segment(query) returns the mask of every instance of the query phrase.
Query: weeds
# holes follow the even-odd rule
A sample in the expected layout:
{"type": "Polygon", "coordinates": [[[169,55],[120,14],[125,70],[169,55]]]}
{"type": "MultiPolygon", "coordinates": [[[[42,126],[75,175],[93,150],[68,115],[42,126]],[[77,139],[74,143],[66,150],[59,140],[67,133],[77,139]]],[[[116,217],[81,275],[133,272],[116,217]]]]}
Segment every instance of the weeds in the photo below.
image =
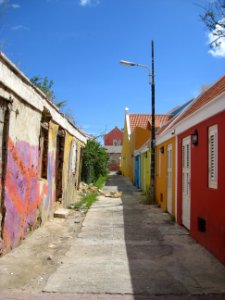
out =
{"type": "Polygon", "coordinates": [[[74,203],[70,205],[70,209],[76,209],[74,210],[85,209],[89,209],[92,205],[93,203],[97,201],[97,193],[91,192],[92,193],[88,193],[85,197],[84,195],[83,198],[78,202],[74,203]]]}
{"type": "Polygon", "coordinates": [[[85,208],[89,209],[92,205],[94,203],[97,201],[97,193],[90,193],[82,199],[84,207],[85,208]]]}
{"type": "Polygon", "coordinates": [[[80,201],[74,203],[69,206],[70,209],[73,209],[78,210],[83,209],[88,210],[92,205],[92,204],[98,200],[97,197],[98,196],[97,189],[101,189],[105,184],[105,183],[108,178],[107,176],[100,176],[94,185],[97,187],[96,191],[86,191],[86,194],[83,195],[80,201]]]}
{"type": "Polygon", "coordinates": [[[106,181],[108,178],[107,176],[100,176],[94,184],[98,189],[100,189],[104,186],[106,181]]]}

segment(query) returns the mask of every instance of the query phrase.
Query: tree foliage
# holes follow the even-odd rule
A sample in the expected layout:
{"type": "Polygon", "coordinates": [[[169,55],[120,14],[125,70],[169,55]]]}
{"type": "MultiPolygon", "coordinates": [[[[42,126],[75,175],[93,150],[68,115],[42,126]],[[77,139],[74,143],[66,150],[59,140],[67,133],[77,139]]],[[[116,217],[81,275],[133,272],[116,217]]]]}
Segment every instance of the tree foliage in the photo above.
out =
{"type": "Polygon", "coordinates": [[[43,77],[43,78],[38,76],[34,76],[30,79],[33,84],[37,87],[47,96],[48,100],[54,103],[65,116],[74,126],[76,124],[75,119],[73,113],[71,109],[66,109],[65,111],[65,107],[67,102],[66,100],[57,101],[56,98],[53,88],[54,83],[53,80],[49,80],[48,77],[43,77]]]}
{"type": "Polygon", "coordinates": [[[36,86],[45,94],[50,101],[54,102],[56,97],[55,96],[54,92],[52,88],[54,83],[53,84],[53,80],[49,80],[48,77],[44,77],[42,78],[38,76],[34,76],[29,80],[36,86]]]}
{"type": "Polygon", "coordinates": [[[86,145],[83,151],[83,155],[82,176],[82,180],[88,183],[92,183],[96,182],[99,177],[102,176],[106,176],[108,172],[107,166],[108,162],[108,156],[104,148],[95,140],[89,140],[86,145]]]}
{"type": "Polygon", "coordinates": [[[200,16],[203,22],[206,26],[209,31],[211,32],[214,37],[214,38],[210,45],[212,48],[217,47],[221,45],[221,40],[225,38],[225,0],[215,0],[211,2],[210,2],[206,8],[204,8],[204,12],[200,16]]]}

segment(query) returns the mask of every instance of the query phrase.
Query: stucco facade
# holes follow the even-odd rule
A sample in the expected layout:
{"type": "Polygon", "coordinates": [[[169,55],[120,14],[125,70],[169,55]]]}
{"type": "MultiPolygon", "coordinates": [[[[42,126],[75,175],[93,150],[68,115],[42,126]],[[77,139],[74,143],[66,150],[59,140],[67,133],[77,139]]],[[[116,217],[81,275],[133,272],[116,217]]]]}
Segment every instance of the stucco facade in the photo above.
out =
{"type": "Polygon", "coordinates": [[[168,211],[170,214],[175,216],[175,186],[176,164],[176,138],[174,137],[156,145],[156,163],[155,192],[156,200],[159,205],[164,211],[168,211]]]}
{"type": "Polygon", "coordinates": [[[184,225],[189,224],[189,229],[191,234],[196,240],[210,251],[225,265],[225,203],[224,199],[225,191],[225,141],[224,137],[225,127],[225,110],[189,128],[178,136],[178,166],[178,223],[184,225]],[[198,145],[190,144],[189,182],[189,198],[185,197],[183,192],[184,186],[182,179],[184,175],[183,165],[182,161],[184,161],[182,146],[184,141],[188,138],[192,141],[191,136],[196,129],[198,133],[198,145]],[[209,129],[214,127],[215,125],[217,129],[217,145],[215,149],[217,159],[212,166],[217,168],[217,182],[216,186],[211,187],[209,180],[210,171],[209,166],[209,129]],[[184,210],[186,206],[185,202],[189,201],[189,208],[187,212],[184,210]],[[186,220],[188,217],[188,223],[186,220]]]}
{"type": "MultiPolygon", "coordinates": [[[[1,224],[0,231],[1,235],[0,242],[0,251],[4,253],[17,246],[27,233],[33,230],[39,226],[52,216],[57,202],[65,207],[68,202],[68,196],[75,190],[75,185],[70,184],[70,180],[66,180],[66,175],[70,179],[72,160],[71,158],[69,162],[65,159],[71,148],[71,140],[77,141],[78,148],[84,146],[87,137],[64,118],[53,104],[47,100],[46,96],[39,90],[0,52],[0,119],[1,117],[0,135],[2,148],[0,149],[1,199],[0,214],[1,224]],[[64,139],[68,136],[72,136],[70,140],[64,139]]],[[[78,166],[80,161],[80,152],[77,151],[78,158],[74,165],[78,166]]],[[[78,169],[75,173],[75,177],[79,176],[78,169]]]]}

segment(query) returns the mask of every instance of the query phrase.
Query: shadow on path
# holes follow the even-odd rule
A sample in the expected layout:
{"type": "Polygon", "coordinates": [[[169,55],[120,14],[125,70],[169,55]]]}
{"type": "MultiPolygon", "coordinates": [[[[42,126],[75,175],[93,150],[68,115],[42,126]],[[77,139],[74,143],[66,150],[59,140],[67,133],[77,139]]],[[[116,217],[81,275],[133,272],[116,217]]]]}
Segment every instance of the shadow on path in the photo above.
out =
{"type": "Polygon", "coordinates": [[[118,175],[114,175],[109,178],[105,188],[117,189],[122,192],[122,198],[124,225],[124,235],[131,279],[134,297],[133,299],[139,299],[140,295],[199,295],[199,299],[225,299],[225,268],[204,249],[199,245],[193,241],[188,232],[184,228],[172,223],[168,214],[162,212],[158,207],[151,205],[144,205],[145,196],[132,185],[125,177],[118,175]]]}

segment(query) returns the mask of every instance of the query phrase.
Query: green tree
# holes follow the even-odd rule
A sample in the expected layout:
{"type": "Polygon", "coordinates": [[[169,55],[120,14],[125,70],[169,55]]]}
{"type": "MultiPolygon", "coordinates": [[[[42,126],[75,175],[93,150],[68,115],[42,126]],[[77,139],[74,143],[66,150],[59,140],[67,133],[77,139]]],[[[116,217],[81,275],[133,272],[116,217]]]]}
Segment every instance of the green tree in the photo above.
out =
{"type": "Polygon", "coordinates": [[[59,109],[62,108],[64,108],[66,103],[66,100],[58,101],[56,101],[56,97],[53,88],[54,83],[53,80],[49,80],[48,77],[44,77],[42,78],[38,76],[34,76],[29,80],[36,86],[47,96],[48,100],[49,100],[55,104],[59,109]]]}
{"type": "Polygon", "coordinates": [[[107,169],[108,161],[108,156],[105,149],[95,140],[89,140],[86,145],[83,151],[83,155],[82,176],[82,180],[88,183],[92,183],[96,182],[99,177],[102,176],[106,176],[108,172],[108,167],[107,169]]]}
{"type": "Polygon", "coordinates": [[[207,7],[204,8],[204,11],[200,16],[203,22],[206,26],[209,31],[210,31],[214,38],[212,42],[210,43],[210,47],[213,48],[220,47],[223,39],[225,38],[225,0],[214,0],[209,3],[207,7]]]}
{"type": "Polygon", "coordinates": [[[73,113],[71,109],[65,109],[67,101],[66,100],[56,101],[56,97],[53,88],[54,83],[53,80],[49,80],[48,77],[43,77],[43,78],[38,76],[34,76],[30,79],[33,84],[37,87],[47,96],[48,100],[54,103],[65,116],[74,126],[76,124],[75,119],[73,113]]]}

